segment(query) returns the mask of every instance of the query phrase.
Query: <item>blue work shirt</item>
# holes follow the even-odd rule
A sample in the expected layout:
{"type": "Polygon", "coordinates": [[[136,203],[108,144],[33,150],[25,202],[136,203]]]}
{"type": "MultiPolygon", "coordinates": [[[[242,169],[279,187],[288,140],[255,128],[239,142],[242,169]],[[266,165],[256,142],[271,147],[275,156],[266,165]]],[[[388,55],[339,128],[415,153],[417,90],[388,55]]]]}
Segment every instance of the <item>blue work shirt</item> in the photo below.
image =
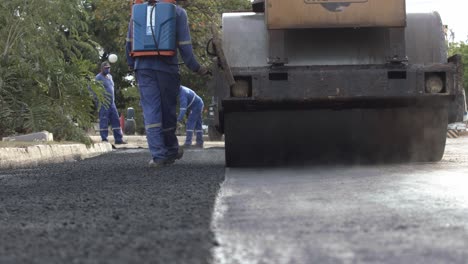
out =
{"type": "Polygon", "coordinates": [[[178,122],[180,122],[183,118],[186,113],[187,110],[193,105],[199,103],[200,100],[201,102],[201,98],[192,90],[184,86],[180,86],[179,96],[180,104],[180,109],[179,113],[178,122]]]}
{"type": "MultiPolygon", "coordinates": [[[[132,41],[133,43],[132,34],[132,18],[129,24],[126,43],[126,51],[127,63],[129,67],[136,70],[145,69],[161,71],[171,73],[179,73],[177,50],[174,56],[151,56],[131,57],[130,53],[132,50],[132,41]]],[[[200,69],[200,65],[195,58],[193,51],[188,23],[187,12],[179,6],[176,6],[176,36],[177,46],[181,56],[186,66],[193,71],[196,72],[200,69]]]]}
{"type": "Polygon", "coordinates": [[[96,75],[95,80],[101,82],[102,82],[103,85],[107,93],[106,96],[110,101],[110,104],[113,104],[115,102],[114,91],[114,83],[111,74],[104,75],[101,73],[100,73],[96,75]]]}

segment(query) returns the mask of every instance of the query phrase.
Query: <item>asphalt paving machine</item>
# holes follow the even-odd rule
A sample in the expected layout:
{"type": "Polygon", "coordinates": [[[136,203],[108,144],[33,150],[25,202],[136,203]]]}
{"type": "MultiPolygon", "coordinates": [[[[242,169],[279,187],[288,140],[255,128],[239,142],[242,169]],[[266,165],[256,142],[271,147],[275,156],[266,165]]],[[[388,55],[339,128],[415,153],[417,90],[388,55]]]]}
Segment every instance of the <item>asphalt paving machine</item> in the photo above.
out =
{"type": "Polygon", "coordinates": [[[221,36],[214,30],[213,47],[218,58],[213,70],[213,85],[217,108],[215,115],[216,129],[225,135],[225,153],[227,167],[251,166],[300,165],[335,162],[368,163],[409,162],[431,162],[441,160],[445,149],[447,124],[461,119],[463,111],[455,109],[455,102],[462,92],[462,63],[459,55],[448,58],[444,28],[438,12],[407,14],[404,0],[254,0],[252,12],[223,14],[221,36]]]}

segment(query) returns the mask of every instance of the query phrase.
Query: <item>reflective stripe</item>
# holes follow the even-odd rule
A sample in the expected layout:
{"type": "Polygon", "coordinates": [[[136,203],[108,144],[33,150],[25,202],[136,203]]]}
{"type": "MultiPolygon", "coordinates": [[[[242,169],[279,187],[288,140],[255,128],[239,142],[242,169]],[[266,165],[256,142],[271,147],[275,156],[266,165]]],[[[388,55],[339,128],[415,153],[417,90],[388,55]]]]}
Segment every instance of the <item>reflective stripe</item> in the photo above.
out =
{"type": "Polygon", "coordinates": [[[203,130],[197,130],[194,132],[199,133],[203,133],[203,130]]]}
{"type": "Polygon", "coordinates": [[[191,45],[191,43],[192,45],[191,40],[187,40],[189,41],[181,41],[177,43],[181,46],[182,45],[191,45]]]}
{"type": "Polygon", "coordinates": [[[188,110],[185,108],[180,108],[180,110],[188,110]]]}
{"type": "Polygon", "coordinates": [[[194,132],[194,130],[185,130],[188,132],[194,132]]]}
{"type": "Polygon", "coordinates": [[[166,132],[171,131],[177,129],[174,127],[170,128],[168,128],[163,130],[163,132],[166,132]]]}
{"type": "Polygon", "coordinates": [[[192,100],[187,107],[188,108],[192,105],[195,99],[196,96],[193,92],[193,99],[192,100]]]}
{"type": "Polygon", "coordinates": [[[126,42],[133,42],[133,38],[126,38],[126,42]]]}
{"type": "Polygon", "coordinates": [[[108,131],[108,129],[100,129],[97,131],[108,131]]]}
{"type": "Polygon", "coordinates": [[[163,125],[160,123],[155,123],[157,124],[151,124],[144,127],[147,129],[160,127],[163,125]]]}
{"type": "Polygon", "coordinates": [[[117,128],[111,128],[114,130],[120,130],[122,128],[119,127],[117,128]]]}

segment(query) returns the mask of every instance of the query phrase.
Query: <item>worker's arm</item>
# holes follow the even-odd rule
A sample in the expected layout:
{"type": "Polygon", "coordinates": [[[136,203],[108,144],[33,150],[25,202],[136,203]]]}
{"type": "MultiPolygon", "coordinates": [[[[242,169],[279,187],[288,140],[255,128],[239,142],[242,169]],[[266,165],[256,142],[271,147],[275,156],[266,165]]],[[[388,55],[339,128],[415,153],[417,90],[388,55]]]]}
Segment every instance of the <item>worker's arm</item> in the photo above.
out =
{"type": "Polygon", "coordinates": [[[184,9],[180,8],[180,12],[178,12],[177,21],[177,39],[178,43],[177,43],[180,54],[185,64],[188,68],[194,72],[198,72],[201,67],[195,58],[193,51],[188,23],[187,13],[184,9]]]}
{"type": "Polygon", "coordinates": [[[129,68],[129,69],[133,70],[134,68],[134,59],[130,54],[130,53],[132,50],[133,39],[132,26],[133,23],[131,18],[129,23],[128,28],[126,40],[126,52],[127,64],[129,68]]]}

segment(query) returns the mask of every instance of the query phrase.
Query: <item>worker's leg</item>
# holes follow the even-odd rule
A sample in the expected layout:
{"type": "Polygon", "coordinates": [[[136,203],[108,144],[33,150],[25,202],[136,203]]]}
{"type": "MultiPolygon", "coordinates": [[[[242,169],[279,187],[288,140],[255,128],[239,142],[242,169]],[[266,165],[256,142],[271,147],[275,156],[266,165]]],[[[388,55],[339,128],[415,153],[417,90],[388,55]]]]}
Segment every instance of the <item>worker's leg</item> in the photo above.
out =
{"type": "Polygon", "coordinates": [[[115,104],[112,104],[109,109],[109,116],[112,128],[114,138],[116,143],[118,144],[123,142],[123,136],[120,124],[120,121],[117,109],[115,104]]]}
{"type": "Polygon", "coordinates": [[[166,158],[172,158],[178,155],[178,151],[179,147],[178,140],[176,135],[177,123],[177,115],[176,111],[177,103],[177,99],[179,94],[180,82],[180,74],[173,74],[162,72],[158,72],[158,77],[160,84],[161,89],[162,109],[162,121],[164,141],[165,147],[167,149],[166,158]]]}
{"type": "Polygon", "coordinates": [[[140,95],[140,100],[143,111],[145,127],[149,150],[150,150],[153,160],[158,161],[165,159],[167,151],[164,144],[164,139],[162,131],[162,122],[161,99],[160,87],[157,78],[157,71],[151,70],[137,70],[136,72],[140,95]]]}
{"type": "Polygon", "coordinates": [[[203,111],[204,105],[202,100],[200,99],[199,103],[197,105],[196,109],[192,110],[197,112],[197,118],[195,126],[196,141],[196,145],[200,147],[202,147],[204,142],[203,139],[203,134],[202,121],[203,111]]]}
{"type": "Polygon", "coordinates": [[[192,145],[192,141],[193,135],[195,131],[195,128],[197,120],[197,113],[196,106],[192,104],[192,105],[189,110],[188,108],[189,114],[189,115],[187,119],[186,128],[186,138],[185,145],[188,146],[192,145]]]}
{"type": "Polygon", "coordinates": [[[99,121],[100,119],[99,126],[99,130],[102,141],[107,141],[108,135],[109,114],[109,108],[107,108],[103,106],[102,105],[99,111],[99,121]]]}

